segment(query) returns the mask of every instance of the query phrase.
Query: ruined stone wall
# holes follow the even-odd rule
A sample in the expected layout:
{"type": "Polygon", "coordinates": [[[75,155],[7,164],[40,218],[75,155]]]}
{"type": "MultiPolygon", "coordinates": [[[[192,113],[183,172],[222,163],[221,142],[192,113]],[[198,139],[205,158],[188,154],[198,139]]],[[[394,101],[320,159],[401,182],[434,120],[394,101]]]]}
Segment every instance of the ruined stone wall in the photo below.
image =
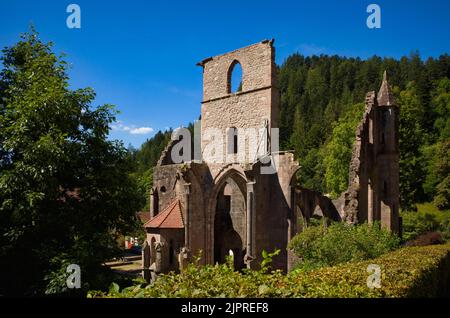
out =
{"type": "Polygon", "coordinates": [[[280,249],[280,254],[273,258],[273,267],[285,271],[288,269],[288,253],[286,249],[287,245],[290,240],[290,223],[295,229],[295,224],[291,207],[292,203],[291,190],[291,184],[295,184],[295,175],[299,167],[298,163],[295,161],[292,153],[282,153],[273,155],[278,163],[278,169],[276,174],[261,174],[261,164],[253,166],[253,177],[255,182],[254,189],[255,206],[254,229],[254,255],[256,258],[252,263],[252,268],[258,268],[259,264],[262,260],[261,255],[262,251],[272,252],[276,249],[280,249]]]}
{"type": "Polygon", "coordinates": [[[155,193],[157,190],[158,200],[159,202],[158,207],[158,211],[161,211],[169,205],[181,195],[177,190],[176,186],[177,180],[177,172],[181,165],[167,165],[165,166],[158,166],[154,168],[153,181],[154,179],[153,187],[155,193]]]}
{"type": "Polygon", "coordinates": [[[367,195],[370,172],[373,160],[370,158],[374,155],[372,150],[373,144],[372,127],[373,129],[373,109],[377,106],[376,97],[376,93],[372,91],[366,95],[364,115],[362,120],[358,126],[356,132],[356,138],[353,146],[352,155],[349,168],[349,186],[347,190],[344,194],[344,212],[339,214],[343,215],[343,220],[349,223],[356,223],[367,220],[367,211],[369,204],[369,199],[367,195]]]}
{"type": "Polygon", "coordinates": [[[263,146],[263,136],[259,130],[265,128],[265,120],[270,120],[271,116],[271,89],[267,89],[246,94],[244,93],[231,96],[225,99],[212,101],[203,105],[202,116],[202,149],[203,159],[208,162],[212,161],[212,155],[206,148],[209,138],[205,132],[209,128],[219,129],[222,135],[222,153],[227,155],[227,147],[228,141],[227,130],[232,127],[238,128],[238,151],[240,156],[247,157],[243,160],[238,160],[245,162],[254,162],[256,153],[264,151],[263,146]],[[242,129],[253,129],[257,132],[257,136],[244,137],[242,129]],[[250,152],[248,147],[252,147],[250,152]],[[243,149],[241,145],[245,145],[243,149]],[[258,152],[258,146],[260,147],[258,152]]]}
{"type": "Polygon", "coordinates": [[[232,224],[232,228],[239,234],[242,239],[245,248],[246,228],[246,205],[245,207],[246,202],[246,198],[245,194],[242,194],[240,188],[233,182],[229,182],[232,188],[231,199],[231,204],[230,215],[232,224]]]}
{"type": "MultiPolygon", "coordinates": [[[[205,60],[199,64],[203,65],[204,90],[202,108],[202,151],[204,151],[209,138],[205,133],[210,128],[220,128],[223,138],[223,153],[226,154],[227,129],[232,127],[239,128],[254,128],[258,130],[264,127],[267,120],[269,127],[277,127],[277,115],[279,111],[278,94],[276,90],[274,50],[271,41],[264,41],[251,46],[205,60]],[[242,65],[242,92],[231,93],[229,89],[230,83],[230,71],[237,60],[242,65]]],[[[250,145],[258,146],[261,142],[259,137],[249,140],[250,145]]],[[[255,158],[248,158],[240,161],[251,161],[255,158]]],[[[209,156],[204,157],[205,161],[211,161],[209,156]]],[[[246,150],[238,148],[238,152],[246,150]]]]}
{"type": "Polygon", "coordinates": [[[366,103],[364,116],[357,129],[350,165],[348,190],[344,194],[344,220],[350,223],[359,223],[380,221],[382,227],[395,231],[399,231],[399,160],[398,131],[399,109],[395,105],[385,73],[378,96],[373,92],[368,93],[366,97],[366,103]]]}
{"type": "Polygon", "coordinates": [[[200,63],[204,67],[203,76],[203,95],[204,101],[227,97],[229,93],[228,78],[230,67],[233,61],[237,61],[242,65],[243,75],[242,91],[245,92],[272,86],[272,77],[274,58],[273,42],[269,41],[264,41],[259,43],[246,47],[221,55],[206,59],[200,63]]]}
{"type": "MultiPolygon", "coordinates": [[[[208,168],[205,164],[190,163],[186,165],[188,167],[184,176],[185,181],[190,183],[190,193],[189,197],[190,203],[190,222],[189,224],[190,248],[193,255],[199,255],[201,250],[201,263],[206,265],[207,234],[207,222],[206,209],[208,205],[209,196],[213,185],[211,176],[208,168]]],[[[184,199],[184,195],[182,201],[185,205],[184,199]]]]}
{"type": "MultiPolygon", "coordinates": [[[[279,164],[278,174],[261,174],[261,162],[255,162],[257,156],[236,156],[231,162],[213,162],[203,155],[204,163],[192,162],[175,165],[169,157],[174,141],[167,146],[154,172],[154,190],[159,196],[158,210],[160,211],[177,199],[181,202],[185,227],[184,235],[188,238],[188,242],[184,242],[185,238],[180,236],[179,240],[189,247],[192,256],[203,250],[203,263],[210,263],[214,262],[215,246],[215,239],[222,236],[226,239],[222,248],[234,247],[237,236],[242,243],[242,254],[251,243],[252,257],[257,258],[251,262],[251,268],[257,268],[262,260],[261,255],[263,250],[270,252],[280,248],[281,254],[273,259],[273,268],[287,270],[288,257],[286,247],[292,235],[290,222],[296,214],[291,212],[295,207],[295,193],[290,186],[295,183],[295,174],[299,167],[291,153],[275,154],[279,164]],[[215,233],[215,220],[217,203],[221,199],[219,194],[224,181],[231,178],[237,183],[228,190],[231,194],[229,221],[237,234],[215,233]],[[253,202],[252,213],[248,214],[247,202],[253,202]],[[247,232],[251,229],[251,242],[247,240],[247,232]],[[247,224],[247,215],[252,215],[251,224],[247,224]],[[252,196],[247,191],[254,183],[252,196]],[[188,196],[186,192],[186,184],[190,184],[188,196]]],[[[209,142],[204,136],[208,128],[220,129],[222,136],[222,154],[227,155],[227,130],[232,127],[238,128],[238,152],[249,153],[248,149],[242,149],[243,135],[239,133],[239,129],[255,129],[259,134],[244,141],[249,146],[260,147],[260,154],[265,152],[266,141],[260,133],[262,129],[276,128],[278,124],[279,98],[276,82],[276,68],[273,41],[264,41],[253,45],[202,61],[204,80],[204,93],[202,105],[202,154],[209,142]],[[242,92],[230,93],[230,70],[237,61],[242,65],[242,92]]],[[[161,232],[157,238],[169,242],[171,233],[161,232]]]]}

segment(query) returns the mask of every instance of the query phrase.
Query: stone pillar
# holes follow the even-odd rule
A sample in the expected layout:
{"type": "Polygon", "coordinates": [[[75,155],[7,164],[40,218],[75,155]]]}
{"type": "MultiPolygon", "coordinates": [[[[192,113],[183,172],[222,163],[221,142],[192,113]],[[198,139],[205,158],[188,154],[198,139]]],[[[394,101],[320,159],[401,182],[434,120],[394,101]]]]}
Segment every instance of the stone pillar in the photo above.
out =
{"type": "Polygon", "coordinates": [[[381,227],[388,230],[392,231],[393,230],[392,217],[393,212],[390,206],[387,204],[382,200],[380,202],[380,219],[381,227]]]}
{"type": "Polygon", "coordinates": [[[161,273],[162,269],[162,253],[163,243],[157,241],[155,249],[156,251],[155,270],[155,274],[157,274],[161,273]]]}
{"type": "Polygon", "coordinates": [[[191,246],[191,238],[190,231],[191,233],[190,224],[191,214],[190,193],[190,188],[191,184],[189,183],[185,183],[184,186],[184,191],[185,211],[185,225],[184,223],[185,231],[185,243],[186,251],[188,254],[191,246]]]}
{"type": "Polygon", "coordinates": [[[189,262],[189,255],[188,250],[184,247],[183,247],[180,252],[178,256],[179,266],[180,271],[183,271],[187,266],[189,262]]]}
{"type": "Polygon", "coordinates": [[[251,262],[253,261],[254,257],[253,227],[254,213],[255,207],[254,186],[255,182],[247,182],[247,213],[246,226],[247,224],[246,233],[246,244],[246,254],[244,258],[244,261],[247,266],[247,268],[251,268],[251,262]]]}
{"type": "Polygon", "coordinates": [[[142,277],[148,282],[150,282],[151,277],[150,272],[150,265],[151,267],[150,260],[150,247],[146,239],[142,247],[142,277]]]}
{"type": "Polygon", "coordinates": [[[150,191],[150,218],[152,219],[155,215],[155,211],[159,210],[158,209],[158,207],[155,207],[155,196],[156,194],[157,197],[158,193],[155,194],[155,189],[151,188],[150,191]]]}
{"type": "Polygon", "coordinates": [[[290,207],[292,220],[291,218],[291,238],[295,236],[296,235],[298,230],[297,227],[297,217],[296,213],[297,209],[297,200],[296,189],[296,185],[291,185],[290,188],[290,199],[291,205],[290,207]]]}
{"type": "MultiPolygon", "coordinates": [[[[288,197],[290,204],[289,214],[287,217],[288,226],[287,241],[289,243],[293,237],[297,234],[297,227],[296,204],[296,199],[295,184],[294,186],[290,185],[289,188],[289,199],[288,197]]],[[[287,267],[288,273],[292,268],[295,262],[294,263],[295,256],[291,250],[288,250],[287,252],[288,258],[287,267]]]]}
{"type": "Polygon", "coordinates": [[[152,187],[150,190],[150,218],[153,218],[154,216],[154,190],[152,187]]]}
{"type": "Polygon", "coordinates": [[[374,218],[374,204],[373,191],[372,182],[370,179],[368,183],[368,187],[367,204],[368,202],[367,213],[368,213],[367,218],[368,224],[373,224],[374,218]]]}

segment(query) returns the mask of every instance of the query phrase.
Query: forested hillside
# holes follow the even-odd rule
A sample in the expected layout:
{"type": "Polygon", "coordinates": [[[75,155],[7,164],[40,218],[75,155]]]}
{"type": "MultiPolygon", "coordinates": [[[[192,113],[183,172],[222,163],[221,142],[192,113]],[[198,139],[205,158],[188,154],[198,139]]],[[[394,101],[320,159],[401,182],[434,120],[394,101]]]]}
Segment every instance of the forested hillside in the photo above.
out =
{"type": "MultiPolygon", "coordinates": [[[[446,54],[439,57],[422,60],[417,52],[400,59],[373,57],[366,60],[327,55],[307,57],[297,54],[290,55],[279,69],[279,84],[281,96],[280,129],[281,145],[282,149],[294,150],[302,168],[299,174],[299,182],[304,187],[318,190],[336,197],[347,188],[348,167],[357,124],[362,117],[365,94],[372,90],[378,91],[384,70],[387,70],[389,82],[393,87],[397,103],[401,109],[400,128],[400,173],[401,203],[403,209],[413,209],[416,202],[433,201],[440,208],[448,208],[450,204],[450,123],[449,119],[450,107],[450,56],[446,54]]],[[[136,163],[137,176],[145,175],[146,184],[149,185],[151,173],[150,168],[156,164],[160,153],[170,137],[170,132],[160,132],[133,153],[136,163]]]]}

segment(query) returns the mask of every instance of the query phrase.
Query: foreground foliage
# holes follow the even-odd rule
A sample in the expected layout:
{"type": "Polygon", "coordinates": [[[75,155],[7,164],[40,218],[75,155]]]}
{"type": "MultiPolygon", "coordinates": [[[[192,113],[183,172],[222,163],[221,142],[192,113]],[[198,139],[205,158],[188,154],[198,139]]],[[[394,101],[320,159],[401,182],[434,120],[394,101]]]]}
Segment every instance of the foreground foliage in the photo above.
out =
{"type": "Polygon", "coordinates": [[[92,291],[87,297],[253,297],[257,298],[262,297],[423,297],[448,296],[450,281],[450,244],[421,247],[403,248],[384,255],[374,260],[348,263],[332,267],[327,267],[307,272],[295,272],[285,275],[278,271],[267,272],[266,270],[256,271],[246,270],[242,273],[234,271],[229,264],[201,266],[190,264],[185,271],[180,274],[171,273],[160,277],[155,283],[148,285],[141,284],[120,290],[117,284],[112,285],[109,292],[105,293],[92,291]],[[369,264],[375,264],[381,266],[381,288],[371,289],[367,287],[367,281],[370,274],[367,270],[369,264]]]}

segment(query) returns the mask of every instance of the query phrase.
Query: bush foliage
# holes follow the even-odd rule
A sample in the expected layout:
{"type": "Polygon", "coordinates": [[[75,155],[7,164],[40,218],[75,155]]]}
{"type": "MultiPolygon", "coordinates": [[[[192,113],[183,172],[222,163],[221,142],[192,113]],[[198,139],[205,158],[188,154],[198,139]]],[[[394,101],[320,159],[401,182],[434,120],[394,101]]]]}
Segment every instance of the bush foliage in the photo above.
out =
{"type": "Polygon", "coordinates": [[[430,232],[440,232],[446,241],[450,239],[450,211],[440,211],[431,204],[418,204],[418,211],[406,212],[402,212],[403,224],[403,240],[408,241],[413,240],[423,234],[430,232]]]}
{"type": "Polygon", "coordinates": [[[307,227],[303,232],[294,237],[289,246],[299,259],[296,267],[300,269],[304,270],[326,266],[333,266],[345,262],[372,259],[392,250],[398,247],[400,243],[400,239],[386,230],[380,229],[378,224],[371,226],[365,224],[357,226],[353,226],[342,223],[334,223],[326,228],[323,225],[307,227]]]}
{"type": "Polygon", "coordinates": [[[202,297],[250,297],[254,298],[269,297],[341,297],[345,298],[360,297],[423,297],[448,296],[450,264],[450,244],[421,247],[412,247],[404,248],[385,254],[378,258],[367,261],[351,262],[332,267],[326,267],[307,272],[295,272],[285,275],[280,271],[267,272],[266,270],[259,271],[245,270],[241,273],[233,270],[231,264],[199,266],[191,263],[181,274],[170,273],[162,276],[154,283],[149,285],[142,284],[126,288],[121,291],[117,284],[111,285],[110,291],[106,293],[91,291],[87,297],[187,297],[191,298],[202,297]],[[381,269],[381,287],[373,289],[367,288],[367,281],[370,274],[367,270],[369,264],[379,265],[381,269]]]}

